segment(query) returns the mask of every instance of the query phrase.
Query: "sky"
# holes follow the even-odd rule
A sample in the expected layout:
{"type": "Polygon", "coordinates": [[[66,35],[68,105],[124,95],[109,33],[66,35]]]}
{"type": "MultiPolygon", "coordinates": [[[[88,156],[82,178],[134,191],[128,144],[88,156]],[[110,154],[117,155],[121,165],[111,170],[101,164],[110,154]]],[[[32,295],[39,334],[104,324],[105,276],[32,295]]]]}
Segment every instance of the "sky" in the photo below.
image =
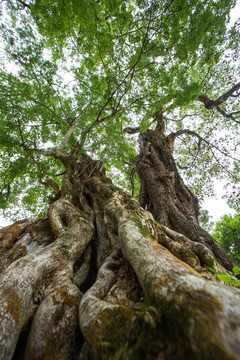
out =
{"type": "Polygon", "coordinates": [[[240,0],[237,0],[237,3],[235,7],[231,12],[230,14],[231,18],[229,25],[230,28],[240,16],[240,0]]]}
{"type": "MultiPolygon", "coordinates": [[[[209,211],[209,215],[212,216],[212,220],[215,221],[219,220],[220,217],[225,214],[234,214],[235,211],[228,206],[226,202],[222,197],[224,195],[224,191],[223,187],[224,185],[221,181],[217,180],[214,182],[214,186],[216,195],[215,197],[207,197],[201,205],[203,208],[208,210],[209,211]]],[[[236,5],[235,7],[231,12],[231,21],[230,19],[229,27],[233,26],[235,22],[240,16],[240,0],[238,0],[236,5]]]]}
{"type": "Polygon", "coordinates": [[[208,210],[210,216],[212,217],[211,220],[215,222],[215,221],[219,220],[221,216],[225,214],[232,215],[236,212],[228,206],[226,202],[222,197],[224,194],[224,183],[219,180],[215,180],[214,183],[215,196],[213,197],[206,197],[204,201],[202,202],[201,207],[208,210]]]}
{"type": "MultiPolygon", "coordinates": [[[[224,185],[221,181],[217,180],[214,183],[215,192],[215,196],[213,197],[208,197],[202,202],[201,206],[203,209],[207,209],[209,211],[209,215],[213,218],[210,219],[215,222],[215,221],[219,220],[222,215],[227,214],[234,214],[234,210],[230,208],[229,207],[226,202],[222,197],[224,193],[224,188],[223,190],[224,185]]],[[[231,19],[229,25],[230,28],[240,16],[240,0],[238,0],[236,5],[235,7],[231,12],[231,19]]],[[[0,228],[8,225],[12,223],[9,219],[4,218],[0,215],[0,228]]]]}

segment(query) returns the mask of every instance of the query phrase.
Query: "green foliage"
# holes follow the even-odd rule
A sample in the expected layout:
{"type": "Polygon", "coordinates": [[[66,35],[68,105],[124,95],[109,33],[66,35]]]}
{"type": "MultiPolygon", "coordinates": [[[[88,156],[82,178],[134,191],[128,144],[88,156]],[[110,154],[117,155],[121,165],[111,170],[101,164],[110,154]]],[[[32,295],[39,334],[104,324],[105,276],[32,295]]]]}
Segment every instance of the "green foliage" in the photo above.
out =
{"type": "Polygon", "coordinates": [[[230,215],[224,215],[216,224],[212,235],[229,254],[239,263],[240,263],[240,213],[235,214],[234,216],[230,215]]]}
{"type": "Polygon", "coordinates": [[[210,216],[208,210],[204,209],[200,207],[199,212],[199,222],[202,227],[207,231],[210,232],[214,225],[214,223],[215,222],[211,221],[212,216],[210,216]]]}
{"type": "Polygon", "coordinates": [[[238,287],[240,287],[240,279],[235,276],[240,275],[240,268],[237,266],[235,266],[232,270],[232,272],[228,272],[228,274],[222,273],[221,271],[217,271],[213,268],[209,267],[207,267],[212,273],[216,274],[219,279],[224,282],[235,286],[238,287]]]}
{"type": "MultiPolygon", "coordinates": [[[[44,182],[51,178],[60,183],[61,177],[55,177],[64,170],[58,161],[42,155],[36,149],[57,148],[76,120],[76,125],[64,148],[65,153],[70,152],[82,141],[85,151],[95,158],[107,159],[107,168],[119,184],[131,191],[132,183],[131,176],[132,164],[137,153],[137,137],[123,132],[124,128],[140,126],[142,131],[154,125],[154,113],[163,107],[168,132],[175,131],[189,126],[211,142],[217,141],[222,147],[220,151],[197,139],[186,136],[181,138],[175,149],[176,160],[184,178],[197,194],[201,195],[209,187],[211,176],[221,177],[225,166],[221,156],[235,148],[238,131],[235,123],[223,120],[219,128],[219,117],[209,115],[196,100],[202,91],[215,98],[228,89],[227,78],[234,82],[239,73],[239,69],[232,70],[231,65],[223,55],[226,48],[236,56],[238,51],[236,45],[239,35],[239,28],[227,32],[226,25],[235,0],[194,0],[156,1],[136,0],[129,2],[118,0],[95,1],[79,0],[62,1],[32,0],[29,6],[16,0],[3,3],[4,9],[1,20],[0,31],[10,66],[0,72],[0,136],[1,166],[0,182],[1,206],[4,210],[11,204],[17,206],[19,198],[29,210],[35,211],[37,199],[42,199],[46,194],[45,187],[38,185],[37,197],[30,189],[36,188],[41,171],[44,182]],[[227,129],[226,136],[221,137],[217,131],[218,127],[222,132],[227,129]]],[[[231,161],[231,176],[238,180],[239,173],[236,161],[231,161]]],[[[140,187],[135,178],[136,189],[140,187]]],[[[232,106],[237,100],[231,99],[232,106]]]]}

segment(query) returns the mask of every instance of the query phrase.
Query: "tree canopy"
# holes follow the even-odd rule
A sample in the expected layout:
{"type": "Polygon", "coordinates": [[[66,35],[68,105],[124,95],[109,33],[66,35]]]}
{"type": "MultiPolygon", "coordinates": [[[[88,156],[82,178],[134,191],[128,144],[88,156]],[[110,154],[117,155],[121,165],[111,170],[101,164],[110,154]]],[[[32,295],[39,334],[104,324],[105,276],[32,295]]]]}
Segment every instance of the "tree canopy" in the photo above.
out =
{"type": "Polygon", "coordinates": [[[238,212],[235,216],[227,215],[225,215],[217,222],[213,231],[213,236],[220,244],[238,263],[239,265],[240,261],[240,215],[238,212]]]}
{"type": "Polygon", "coordinates": [[[37,217],[28,217],[0,230],[0,360],[87,359],[239,359],[240,315],[239,289],[220,283],[221,278],[232,282],[228,272],[235,268],[234,276],[239,274],[236,262],[199,223],[198,198],[211,191],[211,177],[226,177],[231,204],[238,208],[239,158],[239,113],[240,80],[238,63],[239,21],[232,30],[227,28],[230,10],[235,4],[235,0],[70,0],[15,0],[2,2],[0,28],[4,48],[9,60],[7,67],[0,72],[0,165],[0,206],[5,212],[30,211],[37,217]],[[121,187],[132,191],[132,195],[121,187]]]}
{"type": "Polygon", "coordinates": [[[0,146],[1,152],[0,205],[3,210],[22,207],[35,213],[41,212],[51,189],[57,192],[64,170],[63,165],[56,153],[86,153],[102,161],[116,183],[130,190],[134,181],[136,193],[138,189],[138,180],[133,170],[134,160],[138,151],[137,132],[156,127],[157,113],[162,112],[166,134],[176,133],[174,155],[182,176],[198,196],[211,192],[211,177],[228,177],[230,195],[234,185],[236,197],[229,199],[235,207],[239,206],[239,192],[237,188],[239,181],[239,154],[237,150],[239,139],[239,68],[237,64],[239,49],[239,22],[231,29],[227,29],[230,9],[236,4],[234,0],[221,0],[187,1],[183,0],[159,1],[142,0],[124,1],[109,0],[103,1],[23,1],[2,1],[1,32],[4,47],[10,63],[16,64],[12,69],[1,69],[0,95],[1,99],[0,146]]]}

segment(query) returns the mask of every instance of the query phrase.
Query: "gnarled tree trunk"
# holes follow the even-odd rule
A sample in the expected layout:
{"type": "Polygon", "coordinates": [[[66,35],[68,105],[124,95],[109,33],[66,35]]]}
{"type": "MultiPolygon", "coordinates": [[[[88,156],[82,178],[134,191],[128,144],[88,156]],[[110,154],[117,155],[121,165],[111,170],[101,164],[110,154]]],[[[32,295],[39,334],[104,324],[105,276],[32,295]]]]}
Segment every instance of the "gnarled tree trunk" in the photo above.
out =
{"type": "Polygon", "coordinates": [[[226,253],[210,234],[200,227],[198,223],[198,201],[194,194],[186,187],[177,170],[174,159],[172,154],[174,135],[165,136],[163,132],[148,130],[147,132],[140,135],[141,151],[137,158],[136,164],[137,172],[141,180],[140,199],[140,205],[152,213],[156,221],[186,236],[191,240],[195,242],[199,242],[205,245],[211,250],[226,269],[231,270],[236,264],[226,253]]]}
{"type": "Polygon", "coordinates": [[[138,172],[142,181],[141,202],[149,211],[145,210],[124,191],[115,187],[105,174],[101,163],[82,155],[80,160],[72,156],[61,158],[66,168],[61,191],[49,205],[48,219],[33,222],[26,220],[1,230],[1,247],[0,316],[1,325],[0,336],[0,360],[86,359],[240,359],[240,290],[219,283],[204,265],[223,271],[233,262],[198,225],[196,199],[184,185],[176,170],[173,159],[169,155],[169,145],[163,137],[156,140],[152,136],[144,145],[137,161],[138,172]],[[170,162],[168,167],[162,163],[166,160],[170,162]]]}

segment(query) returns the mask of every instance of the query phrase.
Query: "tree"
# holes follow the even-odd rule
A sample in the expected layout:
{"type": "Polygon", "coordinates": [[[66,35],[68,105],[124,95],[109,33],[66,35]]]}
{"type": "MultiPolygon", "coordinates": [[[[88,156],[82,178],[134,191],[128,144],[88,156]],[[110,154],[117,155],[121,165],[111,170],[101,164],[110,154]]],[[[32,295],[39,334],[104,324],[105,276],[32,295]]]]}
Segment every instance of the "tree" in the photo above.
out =
{"type": "Polygon", "coordinates": [[[233,216],[229,215],[224,215],[221,220],[217,222],[213,231],[213,235],[214,237],[220,244],[235,260],[235,261],[239,263],[240,259],[240,219],[239,214],[237,214],[233,216]]]}
{"type": "Polygon", "coordinates": [[[1,337],[1,359],[175,359],[239,359],[239,290],[218,282],[208,267],[224,273],[237,264],[210,235],[198,225],[198,200],[193,190],[200,195],[207,189],[212,175],[221,176],[224,170],[236,187],[239,167],[236,148],[238,129],[238,73],[227,57],[236,56],[238,49],[234,44],[239,35],[237,29],[226,32],[226,24],[233,1],[150,1],[138,0],[133,2],[115,1],[24,2],[18,1],[5,3],[10,14],[1,28],[7,52],[17,65],[14,71],[1,71],[1,168],[1,205],[4,211],[9,207],[12,211],[20,204],[39,216],[34,219],[25,219],[1,230],[1,337]],[[125,188],[139,190],[139,202],[119,186],[124,184],[125,188]],[[199,174],[204,167],[206,174],[199,180],[199,174]],[[192,190],[184,184],[187,176],[192,190]],[[139,154],[137,154],[137,135],[139,140],[139,154]],[[234,84],[226,83],[227,76],[234,84]]]}
{"type": "Polygon", "coordinates": [[[208,210],[204,209],[200,207],[199,212],[199,222],[201,226],[202,227],[210,233],[214,225],[214,222],[212,220],[212,216],[210,215],[209,214],[208,210]]]}

